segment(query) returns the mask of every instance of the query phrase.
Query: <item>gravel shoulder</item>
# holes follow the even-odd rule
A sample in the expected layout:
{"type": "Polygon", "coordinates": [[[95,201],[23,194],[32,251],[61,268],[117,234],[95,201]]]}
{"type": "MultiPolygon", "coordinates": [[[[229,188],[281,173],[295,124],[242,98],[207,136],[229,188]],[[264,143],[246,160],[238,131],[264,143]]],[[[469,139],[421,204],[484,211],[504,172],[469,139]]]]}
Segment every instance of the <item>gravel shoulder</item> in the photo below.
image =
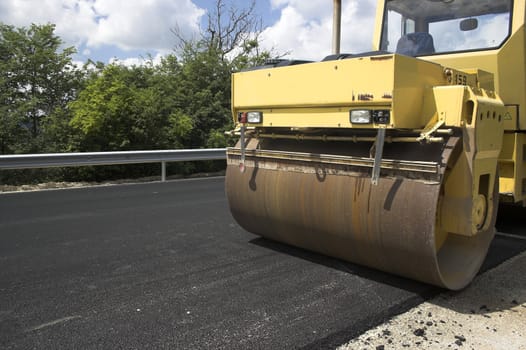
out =
{"type": "MultiPolygon", "coordinates": [[[[0,193],[25,192],[32,191],[51,190],[60,189],[77,188],[99,186],[108,186],[124,184],[134,184],[141,183],[160,182],[160,176],[153,176],[151,177],[146,177],[134,179],[126,179],[98,182],[90,182],[86,181],[82,182],[67,182],[63,181],[59,182],[48,182],[35,184],[19,185],[12,185],[0,184],[0,193]]],[[[203,173],[198,173],[184,177],[181,175],[166,176],[166,181],[196,178],[213,177],[224,176],[226,171],[217,171],[219,172],[203,173]]]]}
{"type": "Polygon", "coordinates": [[[459,292],[447,292],[404,313],[365,333],[339,348],[339,350],[370,349],[462,349],[490,350],[497,349],[526,349],[526,253],[522,253],[491,270],[477,277],[469,287],[459,292]]]}

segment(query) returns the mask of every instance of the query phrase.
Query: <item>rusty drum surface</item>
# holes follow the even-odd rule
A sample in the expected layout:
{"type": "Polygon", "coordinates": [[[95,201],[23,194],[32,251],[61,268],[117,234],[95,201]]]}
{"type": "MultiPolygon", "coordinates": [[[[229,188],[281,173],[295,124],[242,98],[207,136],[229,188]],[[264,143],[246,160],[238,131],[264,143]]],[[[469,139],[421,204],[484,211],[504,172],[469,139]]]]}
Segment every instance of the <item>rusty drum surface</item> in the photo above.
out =
{"type": "Polygon", "coordinates": [[[372,185],[366,152],[357,146],[347,154],[334,155],[342,146],[325,146],[304,144],[297,146],[288,141],[264,141],[253,139],[248,143],[244,171],[240,171],[239,149],[229,149],[226,179],[226,192],[233,217],[246,230],[264,237],[398,275],[451,289],[461,289],[470,282],[482,264],[494,233],[492,229],[472,237],[448,234],[438,243],[441,229],[437,226],[443,174],[450,154],[442,148],[427,149],[416,155],[405,152],[403,146],[393,151],[406,157],[396,162],[382,164],[382,173],[378,185],[372,185]]]}

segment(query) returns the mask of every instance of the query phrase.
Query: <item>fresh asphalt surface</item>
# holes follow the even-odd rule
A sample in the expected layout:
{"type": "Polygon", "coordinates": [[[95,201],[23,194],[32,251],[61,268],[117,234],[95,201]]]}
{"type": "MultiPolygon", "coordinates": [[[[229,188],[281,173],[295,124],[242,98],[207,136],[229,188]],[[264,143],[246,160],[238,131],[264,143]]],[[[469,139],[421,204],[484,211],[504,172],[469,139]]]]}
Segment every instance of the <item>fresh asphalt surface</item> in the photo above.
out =
{"type": "MultiPolygon", "coordinates": [[[[437,288],[382,273],[259,238],[244,231],[232,220],[224,193],[224,178],[214,178],[143,184],[5,194],[0,194],[0,349],[249,349],[334,348],[393,315],[404,311],[441,291],[437,288]]],[[[494,242],[484,268],[490,268],[526,249],[526,241],[498,235],[494,242]]],[[[507,220],[503,229],[512,234],[524,233],[521,217],[519,221],[507,220]]]]}

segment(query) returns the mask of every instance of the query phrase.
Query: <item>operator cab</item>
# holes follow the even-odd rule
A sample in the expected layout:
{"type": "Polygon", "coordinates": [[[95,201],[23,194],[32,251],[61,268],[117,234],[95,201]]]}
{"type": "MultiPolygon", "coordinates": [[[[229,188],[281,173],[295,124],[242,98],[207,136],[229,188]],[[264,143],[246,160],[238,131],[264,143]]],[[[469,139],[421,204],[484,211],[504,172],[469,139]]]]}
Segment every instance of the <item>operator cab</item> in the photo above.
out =
{"type": "Polygon", "coordinates": [[[383,20],[383,27],[380,45],[380,50],[411,56],[424,56],[438,54],[496,49],[504,43],[511,33],[511,22],[512,0],[387,0],[383,20]]]}

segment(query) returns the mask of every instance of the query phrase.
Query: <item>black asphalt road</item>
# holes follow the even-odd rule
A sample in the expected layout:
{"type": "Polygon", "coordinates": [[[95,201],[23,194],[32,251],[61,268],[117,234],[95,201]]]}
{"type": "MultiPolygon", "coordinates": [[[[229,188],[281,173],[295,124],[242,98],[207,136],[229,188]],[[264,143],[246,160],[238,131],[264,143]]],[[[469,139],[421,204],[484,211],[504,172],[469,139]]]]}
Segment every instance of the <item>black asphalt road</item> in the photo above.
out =
{"type": "MultiPolygon", "coordinates": [[[[157,183],[9,194],[0,194],[0,349],[249,349],[334,348],[393,315],[404,311],[441,291],[436,288],[258,238],[242,230],[233,220],[229,213],[223,187],[223,178],[214,178],[157,183]]],[[[485,265],[487,269],[526,249],[526,240],[500,236],[495,241],[485,265]]],[[[510,232],[525,234],[520,221],[506,220],[510,232]]]]}

